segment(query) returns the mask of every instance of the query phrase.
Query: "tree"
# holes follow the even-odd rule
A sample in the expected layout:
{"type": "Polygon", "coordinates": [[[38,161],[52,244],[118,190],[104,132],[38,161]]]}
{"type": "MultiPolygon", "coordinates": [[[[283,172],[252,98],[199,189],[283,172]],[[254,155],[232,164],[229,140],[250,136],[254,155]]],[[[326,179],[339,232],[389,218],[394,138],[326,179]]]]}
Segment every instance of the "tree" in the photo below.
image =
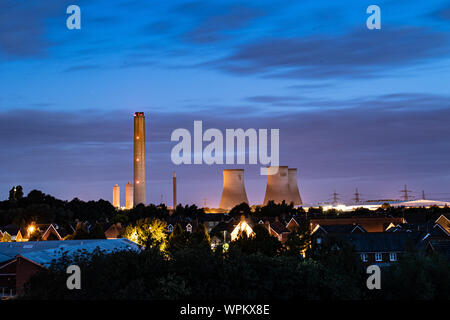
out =
{"type": "Polygon", "coordinates": [[[156,247],[163,251],[165,250],[167,245],[166,228],[166,222],[155,218],[145,218],[137,221],[135,226],[129,225],[125,230],[122,236],[147,248],[151,248],[156,247]]]}
{"type": "Polygon", "coordinates": [[[230,210],[229,215],[235,217],[239,217],[243,215],[247,216],[248,215],[251,213],[251,209],[247,203],[244,202],[238,205],[237,205],[230,210]]]}
{"type": "Polygon", "coordinates": [[[90,230],[89,235],[90,239],[106,239],[102,226],[98,223],[96,223],[94,227],[90,230]]]}
{"type": "Polygon", "coordinates": [[[438,255],[428,256],[416,253],[407,253],[400,257],[399,262],[384,270],[383,269],[382,284],[382,297],[375,295],[375,297],[391,300],[448,300],[450,293],[450,275],[448,271],[450,268],[450,260],[445,256],[437,254],[438,255]]]}
{"type": "Polygon", "coordinates": [[[299,225],[293,228],[288,236],[288,238],[284,244],[285,254],[292,256],[299,256],[300,254],[304,254],[309,247],[310,246],[311,236],[309,224],[305,218],[299,221],[299,225]]]}
{"type": "Polygon", "coordinates": [[[12,241],[11,237],[8,233],[4,233],[1,239],[1,242],[10,242],[12,241]]]}
{"type": "Polygon", "coordinates": [[[177,224],[170,235],[168,241],[168,251],[172,253],[175,251],[185,248],[188,244],[188,239],[189,237],[187,231],[182,228],[180,224],[177,224]]]}
{"type": "Polygon", "coordinates": [[[291,256],[298,256],[304,253],[309,246],[310,242],[310,238],[309,233],[302,233],[295,229],[289,233],[288,237],[284,245],[285,250],[285,254],[291,256]]]}
{"type": "Polygon", "coordinates": [[[43,235],[39,228],[35,228],[33,232],[31,233],[29,237],[29,241],[41,241],[42,239],[42,235],[43,235]]]}
{"type": "Polygon", "coordinates": [[[70,240],[88,239],[90,238],[86,226],[83,222],[78,222],[77,226],[75,231],[70,238],[70,240]]]}
{"type": "Polygon", "coordinates": [[[269,232],[265,226],[258,223],[253,229],[255,235],[250,237],[247,236],[246,232],[242,232],[236,240],[232,242],[230,246],[230,250],[239,249],[244,253],[249,254],[254,254],[258,253],[269,256],[274,256],[279,254],[282,248],[282,246],[280,242],[277,238],[270,235],[269,232]]]}
{"type": "Polygon", "coordinates": [[[199,224],[196,231],[192,233],[189,240],[191,246],[192,245],[197,246],[197,245],[202,246],[206,246],[210,248],[211,243],[209,234],[205,225],[203,224],[199,224]]]}
{"type": "Polygon", "coordinates": [[[9,201],[14,202],[15,202],[23,198],[23,190],[22,186],[18,185],[19,186],[14,186],[9,192],[9,201]]]}
{"type": "Polygon", "coordinates": [[[31,202],[32,203],[43,203],[45,199],[45,194],[42,192],[38,190],[33,190],[29,192],[27,196],[27,200],[31,202]]]}

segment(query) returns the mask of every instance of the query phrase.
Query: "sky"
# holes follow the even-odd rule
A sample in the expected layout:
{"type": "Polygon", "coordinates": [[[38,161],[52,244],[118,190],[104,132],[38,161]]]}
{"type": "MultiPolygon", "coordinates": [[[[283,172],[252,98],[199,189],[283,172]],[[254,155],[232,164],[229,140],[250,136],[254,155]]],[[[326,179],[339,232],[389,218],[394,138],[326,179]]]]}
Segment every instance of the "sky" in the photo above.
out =
{"type": "Polygon", "coordinates": [[[222,168],[244,168],[247,194],[251,204],[260,204],[264,198],[266,177],[259,174],[260,165],[174,165],[169,154],[176,143],[170,140],[171,132],[180,127],[193,132],[193,120],[202,120],[204,129],[280,129],[280,164],[297,168],[300,192],[305,203],[328,202],[335,190],[343,202],[350,202],[357,187],[363,199],[397,199],[406,183],[413,197],[420,198],[423,189],[429,199],[450,199],[450,1],[315,1],[228,1],[46,0],[41,1],[1,0],[0,6],[0,199],[6,199],[12,186],[22,185],[26,194],[36,188],[61,199],[112,200],[112,186],[119,183],[124,203],[126,182],[133,180],[133,112],[146,112],[147,200],[152,203],[172,204],[171,173],[177,171],[179,203],[218,207],[222,187],[222,168]],[[73,3],[81,8],[81,30],[68,30],[66,8],[73,3]],[[377,4],[381,10],[381,30],[369,30],[366,25],[368,5],[377,4]]]}

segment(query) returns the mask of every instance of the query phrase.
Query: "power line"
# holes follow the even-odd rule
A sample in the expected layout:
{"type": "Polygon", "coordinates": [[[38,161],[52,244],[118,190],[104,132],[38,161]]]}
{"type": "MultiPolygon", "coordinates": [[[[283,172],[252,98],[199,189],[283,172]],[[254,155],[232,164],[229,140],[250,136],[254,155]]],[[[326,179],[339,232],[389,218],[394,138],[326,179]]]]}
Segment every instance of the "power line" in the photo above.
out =
{"type": "Polygon", "coordinates": [[[332,195],[333,197],[333,204],[337,204],[339,199],[341,198],[337,197],[340,195],[334,191],[332,195]]]}
{"type": "Polygon", "coordinates": [[[358,192],[358,188],[356,188],[356,190],[354,194],[355,198],[351,199],[354,200],[355,203],[359,203],[360,201],[360,193],[358,192]]]}
{"type": "Polygon", "coordinates": [[[407,190],[407,186],[405,183],[404,188],[404,189],[400,191],[403,195],[403,199],[404,201],[408,201],[409,199],[409,193],[413,191],[407,190]]]}

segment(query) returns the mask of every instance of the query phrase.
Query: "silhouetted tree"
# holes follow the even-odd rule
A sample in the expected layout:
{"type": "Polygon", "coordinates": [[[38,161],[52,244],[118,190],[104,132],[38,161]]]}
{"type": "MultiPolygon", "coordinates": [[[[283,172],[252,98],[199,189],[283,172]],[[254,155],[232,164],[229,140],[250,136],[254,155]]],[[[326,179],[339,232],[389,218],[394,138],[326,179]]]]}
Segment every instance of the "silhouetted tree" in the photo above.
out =
{"type": "Polygon", "coordinates": [[[106,237],[102,227],[99,223],[96,223],[94,227],[90,230],[89,234],[89,238],[92,239],[106,239],[106,237]]]}

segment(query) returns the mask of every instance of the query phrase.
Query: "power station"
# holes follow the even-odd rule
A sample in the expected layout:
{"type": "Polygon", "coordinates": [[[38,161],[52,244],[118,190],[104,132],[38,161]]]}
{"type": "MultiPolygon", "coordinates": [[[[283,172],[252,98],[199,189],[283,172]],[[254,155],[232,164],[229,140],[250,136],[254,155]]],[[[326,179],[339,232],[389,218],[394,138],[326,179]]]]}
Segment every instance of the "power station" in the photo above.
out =
{"type": "Polygon", "coordinates": [[[294,205],[302,205],[303,203],[299,192],[297,178],[297,168],[288,168],[288,185],[290,200],[286,201],[288,204],[292,201],[294,205]]]}
{"type": "Polygon", "coordinates": [[[113,188],[113,206],[116,208],[120,208],[120,186],[119,188],[118,184],[115,184],[113,188]]]}
{"type": "Polygon", "coordinates": [[[133,183],[132,185],[129,181],[126,185],[126,209],[128,210],[133,208],[134,201],[133,190],[133,183]]]}
{"type": "Polygon", "coordinates": [[[244,179],[244,169],[223,169],[223,189],[220,203],[219,207],[223,209],[229,209],[235,206],[244,202],[248,204],[248,200],[247,195],[245,190],[244,179]]]}
{"type": "MultiPolygon", "coordinates": [[[[146,204],[146,185],[145,132],[145,117],[144,112],[134,112],[134,133],[133,142],[134,146],[133,159],[134,183],[127,182],[126,186],[125,207],[128,210],[140,204],[146,204]]],[[[292,202],[295,205],[302,205],[302,200],[299,192],[297,178],[297,169],[286,166],[279,166],[277,174],[267,175],[267,185],[263,205],[267,205],[270,200],[279,203],[284,201],[288,204],[292,202]]],[[[244,169],[223,169],[223,186],[219,209],[230,209],[242,203],[249,203],[246,192],[244,178],[244,169]]],[[[118,209],[122,208],[120,204],[120,187],[116,184],[113,188],[113,206],[118,209]]],[[[175,172],[173,172],[172,179],[173,203],[173,210],[177,205],[177,177],[175,172]]]]}
{"type": "Polygon", "coordinates": [[[140,204],[146,204],[146,177],[145,154],[145,117],[143,112],[136,112],[134,115],[134,205],[136,206],[140,204]]]}
{"type": "Polygon", "coordinates": [[[291,197],[289,190],[288,166],[279,166],[276,174],[271,175],[267,175],[267,182],[266,191],[263,204],[266,205],[269,201],[273,201],[276,203],[280,203],[284,200],[288,203],[291,197]]]}

